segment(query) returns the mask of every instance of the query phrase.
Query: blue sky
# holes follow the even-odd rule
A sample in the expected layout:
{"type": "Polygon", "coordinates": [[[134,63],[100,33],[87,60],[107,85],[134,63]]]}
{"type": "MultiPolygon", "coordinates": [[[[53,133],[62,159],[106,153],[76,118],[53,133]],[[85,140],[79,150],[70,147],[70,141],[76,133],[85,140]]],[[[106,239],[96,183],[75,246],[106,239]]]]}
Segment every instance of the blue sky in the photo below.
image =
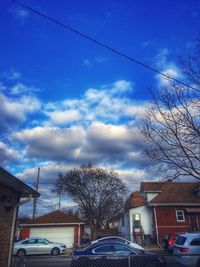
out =
{"type": "MultiPolygon", "coordinates": [[[[0,2],[1,41],[0,46],[0,111],[1,117],[0,132],[0,165],[33,187],[36,178],[38,165],[41,169],[40,186],[43,201],[47,204],[55,205],[56,201],[50,190],[59,172],[65,173],[68,169],[89,161],[98,166],[108,168],[118,172],[121,178],[129,187],[130,191],[137,189],[140,181],[157,179],[159,175],[153,168],[146,168],[147,160],[144,156],[145,145],[137,126],[145,113],[145,109],[150,99],[150,89],[162,87],[167,81],[155,73],[129,61],[79,36],[56,25],[17,5],[11,1],[6,0],[0,2]]],[[[174,1],[158,0],[151,1],[143,0],[90,1],[38,0],[21,0],[21,2],[72,27],[85,34],[162,72],[169,74],[177,79],[184,80],[184,76],[177,62],[178,58],[193,53],[196,41],[199,36],[200,20],[200,2],[196,0],[178,0],[174,1]]],[[[73,205],[70,200],[65,199],[64,205],[73,205]]]]}

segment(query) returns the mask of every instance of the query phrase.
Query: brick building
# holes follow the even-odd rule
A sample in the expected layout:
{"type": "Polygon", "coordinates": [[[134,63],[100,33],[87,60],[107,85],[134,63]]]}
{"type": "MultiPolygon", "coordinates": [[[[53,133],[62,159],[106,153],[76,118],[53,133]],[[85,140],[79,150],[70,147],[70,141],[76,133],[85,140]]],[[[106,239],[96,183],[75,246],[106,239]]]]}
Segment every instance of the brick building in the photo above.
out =
{"type": "Polygon", "coordinates": [[[22,198],[39,197],[39,193],[34,190],[2,168],[0,166],[0,215],[1,213],[0,220],[0,246],[1,250],[0,257],[0,267],[10,267],[14,239],[15,229],[16,222],[18,209],[21,197],[22,198]]]}
{"type": "Polygon", "coordinates": [[[190,232],[200,231],[200,183],[196,182],[142,182],[141,185],[141,193],[145,198],[147,207],[152,208],[154,234],[156,235],[157,242],[161,242],[166,234],[167,233],[190,232]]]}
{"type": "Polygon", "coordinates": [[[200,182],[141,182],[140,191],[133,192],[127,200],[124,211],[119,221],[119,230],[123,236],[132,241],[137,242],[142,244],[154,242],[162,244],[162,241],[167,233],[190,232],[200,231],[200,182]]]}

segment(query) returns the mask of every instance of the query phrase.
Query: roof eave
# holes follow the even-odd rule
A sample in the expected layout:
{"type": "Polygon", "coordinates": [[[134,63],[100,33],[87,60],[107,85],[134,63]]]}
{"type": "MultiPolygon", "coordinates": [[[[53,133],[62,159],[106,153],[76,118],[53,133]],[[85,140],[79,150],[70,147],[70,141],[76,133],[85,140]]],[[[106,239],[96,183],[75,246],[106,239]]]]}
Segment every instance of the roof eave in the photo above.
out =
{"type": "Polygon", "coordinates": [[[8,188],[12,188],[15,191],[20,193],[20,197],[25,197],[23,198],[32,196],[30,197],[36,198],[40,196],[40,193],[35,190],[11,174],[1,167],[0,168],[0,183],[8,188]],[[5,179],[6,178],[8,179],[5,179]]]}
{"type": "Polygon", "coordinates": [[[200,208],[200,203],[149,203],[146,205],[150,207],[163,206],[196,206],[194,207],[199,206],[200,208]]]}
{"type": "Polygon", "coordinates": [[[83,225],[86,223],[80,222],[73,222],[69,223],[31,223],[19,224],[20,227],[35,226],[58,226],[73,225],[83,225]]]}

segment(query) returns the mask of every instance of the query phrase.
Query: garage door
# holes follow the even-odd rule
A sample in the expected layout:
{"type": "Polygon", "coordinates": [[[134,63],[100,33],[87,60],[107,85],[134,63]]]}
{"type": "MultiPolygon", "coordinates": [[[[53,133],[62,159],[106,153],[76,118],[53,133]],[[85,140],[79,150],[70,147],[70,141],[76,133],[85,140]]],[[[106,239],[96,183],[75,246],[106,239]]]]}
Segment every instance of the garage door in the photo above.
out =
{"type": "Polygon", "coordinates": [[[66,244],[67,247],[72,247],[74,242],[74,227],[50,227],[46,228],[38,227],[36,228],[30,228],[30,237],[43,237],[53,242],[60,242],[66,244]]]}

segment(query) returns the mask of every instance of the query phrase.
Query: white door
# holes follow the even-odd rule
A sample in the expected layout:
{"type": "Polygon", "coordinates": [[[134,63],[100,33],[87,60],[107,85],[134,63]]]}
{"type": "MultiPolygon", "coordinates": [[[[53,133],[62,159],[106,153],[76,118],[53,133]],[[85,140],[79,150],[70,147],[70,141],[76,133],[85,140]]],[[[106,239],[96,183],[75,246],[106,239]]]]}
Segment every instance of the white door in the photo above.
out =
{"type": "Polygon", "coordinates": [[[66,244],[66,246],[70,248],[73,247],[74,241],[74,227],[68,227],[64,226],[66,227],[40,227],[30,228],[30,237],[42,237],[47,239],[52,242],[57,242],[66,244]]]}

